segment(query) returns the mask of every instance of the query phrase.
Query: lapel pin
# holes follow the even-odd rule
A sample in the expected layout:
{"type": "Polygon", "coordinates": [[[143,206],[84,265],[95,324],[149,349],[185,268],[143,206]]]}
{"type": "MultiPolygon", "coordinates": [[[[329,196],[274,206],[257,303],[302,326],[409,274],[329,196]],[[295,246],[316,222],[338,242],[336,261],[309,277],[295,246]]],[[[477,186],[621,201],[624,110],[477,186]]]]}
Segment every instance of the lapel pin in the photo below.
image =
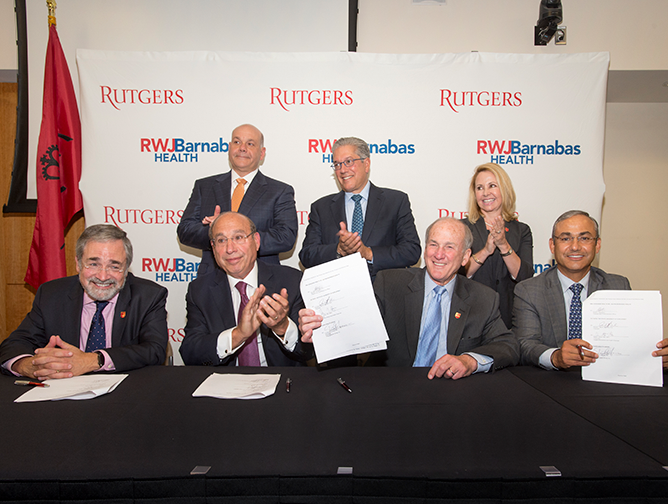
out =
{"type": "Polygon", "coordinates": [[[505,232],[509,232],[509,230],[506,226],[505,231],[505,232]]]}
{"type": "Polygon", "coordinates": [[[455,314],[455,318],[458,319],[461,317],[461,313],[460,312],[456,312],[455,314]]]}
{"type": "Polygon", "coordinates": [[[126,313],[125,311],[121,311],[120,316],[121,320],[122,319],[126,317],[126,313]]]}

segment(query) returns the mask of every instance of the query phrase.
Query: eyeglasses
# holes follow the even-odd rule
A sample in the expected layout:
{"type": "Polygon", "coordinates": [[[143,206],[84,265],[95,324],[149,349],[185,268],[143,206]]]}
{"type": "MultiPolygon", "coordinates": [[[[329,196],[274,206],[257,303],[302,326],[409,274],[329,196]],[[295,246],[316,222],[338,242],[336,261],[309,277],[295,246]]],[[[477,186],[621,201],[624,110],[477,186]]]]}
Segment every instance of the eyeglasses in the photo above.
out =
{"type": "Polygon", "coordinates": [[[105,267],[94,262],[84,264],[84,268],[94,273],[98,273],[103,270],[108,273],[112,273],[116,274],[124,272],[125,267],[123,266],[113,264],[105,267]]]}
{"type": "Polygon", "coordinates": [[[331,168],[335,171],[339,171],[341,168],[343,164],[344,166],[349,168],[350,167],[357,161],[367,159],[365,158],[358,158],[354,159],[347,159],[341,162],[334,162],[331,166],[331,168]]]}
{"type": "Polygon", "coordinates": [[[229,238],[222,236],[215,238],[214,243],[217,246],[223,246],[230,240],[235,244],[239,245],[245,242],[253,233],[249,233],[248,235],[239,234],[229,238]]]}
{"type": "Polygon", "coordinates": [[[596,241],[598,239],[590,236],[579,236],[575,237],[571,236],[562,236],[556,237],[556,236],[552,238],[564,244],[570,244],[576,239],[580,244],[584,245],[588,245],[596,241]]]}

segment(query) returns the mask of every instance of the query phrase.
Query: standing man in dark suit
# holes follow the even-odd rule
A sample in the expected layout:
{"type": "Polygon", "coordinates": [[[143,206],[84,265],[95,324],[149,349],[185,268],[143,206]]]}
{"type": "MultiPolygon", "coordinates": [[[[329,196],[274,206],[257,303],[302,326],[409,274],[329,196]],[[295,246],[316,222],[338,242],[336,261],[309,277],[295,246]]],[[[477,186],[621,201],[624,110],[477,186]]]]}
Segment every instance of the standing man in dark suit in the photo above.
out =
{"type": "MultiPolygon", "coordinates": [[[[537,276],[523,281],[516,285],[513,324],[513,331],[519,340],[521,349],[521,363],[527,365],[531,364],[548,369],[564,369],[574,366],[586,366],[596,361],[598,355],[591,351],[592,345],[582,339],[581,316],[582,301],[597,290],[631,290],[627,277],[607,273],[591,265],[601,246],[598,223],[585,211],[571,210],[561,215],[554,224],[549,244],[557,265],[537,276]]],[[[660,350],[654,352],[655,357],[668,355],[668,340],[664,340],[657,345],[660,350]]],[[[664,367],[667,362],[664,356],[664,367]]]]}
{"type": "Polygon", "coordinates": [[[210,229],[211,244],[218,267],[211,274],[198,277],[190,283],[187,294],[187,322],[180,352],[186,365],[292,366],[301,364],[305,359],[296,323],[299,309],[304,307],[299,288],[302,273],[294,268],[257,261],[257,253],[261,246],[260,234],[251,220],[242,214],[234,212],[225,212],[216,217],[210,229]]]}
{"type": "Polygon", "coordinates": [[[225,211],[237,211],[249,217],[256,225],[261,238],[262,246],[258,254],[259,258],[268,263],[279,264],[279,253],[290,251],[293,247],[297,236],[298,226],[293,187],[284,183],[267,177],[259,171],[259,166],[264,160],[266,152],[263,135],[256,127],[247,124],[237,127],[232,133],[228,154],[231,171],[226,173],[196,180],[190,199],[177,228],[177,234],[182,244],[203,250],[202,259],[198,271],[199,276],[216,269],[210,245],[209,228],[216,216],[225,211]]]}
{"type": "MultiPolygon", "coordinates": [[[[488,287],[457,274],[458,269],[468,262],[471,253],[472,233],[461,221],[449,217],[436,220],[427,228],[424,257],[426,267],[380,271],[374,284],[375,294],[389,337],[386,351],[371,354],[370,361],[392,366],[430,367],[428,378],[441,377],[460,379],[473,373],[484,372],[516,364],[519,359],[519,347],[516,339],[503,322],[500,315],[498,294],[488,287]]],[[[300,312],[300,326],[304,341],[311,341],[312,331],[321,325],[323,318],[311,310],[305,309],[300,312]]]]}
{"type": "Polygon", "coordinates": [[[339,193],[323,197],[312,204],[305,238],[299,256],[303,265],[307,268],[327,262],[340,257],[359,252],[367,261],[372,279],[382,269],[409,267],[419,260],[421,248],[407,194],[396,190],[377,187],[369,182],[370,162],[370,152],[368,144],[359,138],[347,137],[338,139],[333,146],[333,168],[341,189],[339,193]]]}
{"type": "Polygon", "coordinates": [[[165,305],[168,291],[151,281],[135,277],[128,271],[133,255],[132,246],[125,232],[113,225],[95,225],[86,229],[76,243],[76,264],[78,275],[47,282],[38,288],[32,309],[20,325],[0,346],[0,361],[4,372],[36,379],[66,378],[96,371],[124,371],[164,362],[168,337],[165,305]]]}

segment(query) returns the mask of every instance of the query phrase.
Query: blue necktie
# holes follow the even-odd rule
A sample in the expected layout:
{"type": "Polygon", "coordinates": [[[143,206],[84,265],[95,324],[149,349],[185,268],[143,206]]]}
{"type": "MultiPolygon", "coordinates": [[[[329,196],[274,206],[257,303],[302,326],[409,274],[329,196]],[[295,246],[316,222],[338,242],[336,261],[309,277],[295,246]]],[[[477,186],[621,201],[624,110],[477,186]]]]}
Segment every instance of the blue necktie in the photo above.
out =
{"type": "Polygon", "coordinates": [[[106,334],[105,321],[102,312],[109,302],[107,301],[95,301],[97,308],[92,320],[85,351],[90,352],[106,348],[106,334]]]}
{"type": "Polygon", "coordinates": [[[355,194],[351,197],[355,204],[354,209],[351,228],[351,232],[357,233],[361,238],[363,229],[364,222],[361,204],[360,202],[362,198],[362,196],[358,194],[355,194]]]}
{"type": "Polygon", "coordinates": [[[570,285],[570,290],[574,293],[571,301],[569,319],[569,326],[568,339],[582,338],[582,304],[580,295],[584,287],[578,283],[570,285]]]}
{"type": "Polygon", "coordinates": [[[443,292],[447,295],[447,291],[444,286],[436,286],[432,291],[432,298],[427,313],[424,326],[420,336],[416,356],[413,367],[430,367],[435,363],[439,339],[442,320],[441,299],[443,292]]]}

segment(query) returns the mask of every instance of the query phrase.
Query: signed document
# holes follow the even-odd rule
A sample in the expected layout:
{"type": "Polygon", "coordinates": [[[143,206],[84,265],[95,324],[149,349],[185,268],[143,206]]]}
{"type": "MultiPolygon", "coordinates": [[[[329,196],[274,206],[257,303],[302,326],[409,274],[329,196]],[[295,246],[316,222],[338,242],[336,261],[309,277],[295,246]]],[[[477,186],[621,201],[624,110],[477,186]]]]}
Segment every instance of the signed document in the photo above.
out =
{"type": "Polygon", "coordinates": [[[305,270],[300,287],[305,306],[323,317],[322,326],[313,332],[313,342],[317,361],[321,363],[337,358],[367,352],[386,349],[387,333],[375,299],[366,261],[358,252],[305,270]]]}
{"type": "Polygon", "coordinates": [[[61,400],[65,399],[80,400],[91,399],[111,392],[129,375],[125,374],[91,374],[67,378],[45,380],[44,383],[49,385],[49,387],[35,387],[19,397],[13,402],[31,402],[61,400]]]}
{"type": "Polygon", "coordinates": [[[212,373],[192,394],[193,397],[211,397],[225,399],[257,399],[267,397],[274,394],[281,377],[281,374],[230,374],[212,373]]]}
{"type": "Polygon", "coordinates": [[[656,348],[656,343],[663,339],[661,295],[659,291],[601,290],[593,293],[583,302],[582,321],[583,339],[593,345],[593,351],[600,355],[595,363],[582,368],[582,380],[626,384],[631,384],[662,387],[663,383],[662,359],[650,355],[656,348]]]}

